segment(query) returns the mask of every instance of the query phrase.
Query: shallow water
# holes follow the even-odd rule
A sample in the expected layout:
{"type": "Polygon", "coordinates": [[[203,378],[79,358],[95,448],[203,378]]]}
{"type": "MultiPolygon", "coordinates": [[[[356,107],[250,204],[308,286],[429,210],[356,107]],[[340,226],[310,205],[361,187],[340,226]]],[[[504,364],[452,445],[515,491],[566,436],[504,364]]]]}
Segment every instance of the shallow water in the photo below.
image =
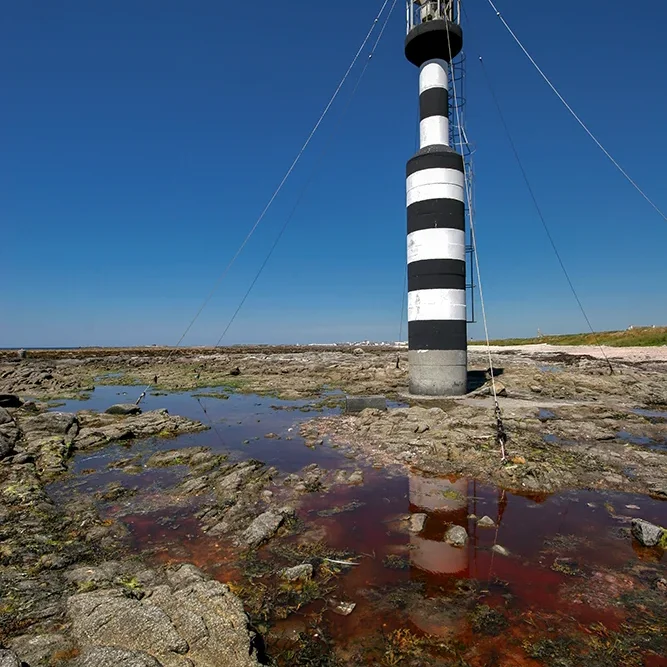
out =
{"type": "Polygon", "coordinates": [[[663,440],[655,440],[647,436],[644,436],[633,434],[627,431],[621,431],[616,434],[617,438],[623,441],[657,451],[667,451],[667,441],[663,440]]]}
{"type": "MultiPolygon", "coordinates": [[[[298,411],[313,401],[290,402],[250,395],[231,395],[227,400],[204,398],[206,413],[190,393],[145,397],[144,410],[166,407],[170,412],[199,419],[214,426],[211,430],[170,440],[149,439],[127,446],[115,444],[97,452],[76,454],[70,468],[78,475],[52,485],[49,492],[62,499],[75,490],[91,493],[114,481],[136,488],[144,511],[136,512],[136,499],[103,502],[104,512],[122,518],[130,530],[134,548],[161,563],[193,562],[224,583],[249,581],[238,563],[238,553],[228,539],[204,534],[195,516],[198,500],[175,506],[160,492],[178,482],[187,472],[187,466],[152,469],[143,465],[153,451],[205,445],[234,459],[256,458],[289,473],[315,462],[325,469],[363,468],[365,479],[363,486],[335,486],[327,493],[307,494],[298,514],[311,540],[323,540],[331,549],[347,553],[358,565],[337,567],[335,598],[357,605],[349,616],[337,615],[323,599],[308,604],[285,620],[269,623],[267,644],[274,653],[293,642],[295,634],[312,634],[312,624],[332,640],[342,659],[370,664],[411,664],[528,665],[551,664],[526,658],[527,645],[565,633],[586,636],[593,624],[603,623],[608,632],[621,631],[632,615],[625,598],[645,594],[657,576],[667,577],[667,559],[662,551],[639,547],[630,534],[630,522],[635,516],[667,526],[667,503],[637,495],[583,491],[546,495],[522,495],[463,479],[425,478],[419,474],[375,469],[349,460],[342,451],[323,444],[311,449],[297,436],[299,423],[315,415],[298,411]],[[423,662],[390,662],[396,636],[405,650],[406,637],[428,637],[428,646],[419,644],[423,662]],[[498,612],[506,627],[496,634],[474,619],[483,605],[498,612]],[[465,527],[470,538],[464,548],[451,547],[443,538],[451,524],[465,527]],[[426,513],[425,526],[419,535],[408,532],[408,517],[415,513],[426,513]],[[135,473],[111,467],[120,460],[135,457],[135,473]],[[453,641],[467,662],[448,662],[453,641]],[[479,528],[475,517],[488,516],[496,524],[490,528],[479,528]],[[505,555],[492,550],[495,544],[505,549],[505,555]],[[274,432],[280,439],[263,437],[274,432]]],[[[129,388],[103,387],[87,402],[68,401],[61,409],[104,408],[115,402],[127,402],[118,395],[129,388]]],[[[260,550],[260,558],[271,559],[271,543],[260,550]]],[[[667,664],[648,652],[645,664],[667,664]]],[[[298,535],[289,539],[296,543],[305,538],[298,535]]],[[[273,582],[270,574],[258,581],[273,582]]]]}

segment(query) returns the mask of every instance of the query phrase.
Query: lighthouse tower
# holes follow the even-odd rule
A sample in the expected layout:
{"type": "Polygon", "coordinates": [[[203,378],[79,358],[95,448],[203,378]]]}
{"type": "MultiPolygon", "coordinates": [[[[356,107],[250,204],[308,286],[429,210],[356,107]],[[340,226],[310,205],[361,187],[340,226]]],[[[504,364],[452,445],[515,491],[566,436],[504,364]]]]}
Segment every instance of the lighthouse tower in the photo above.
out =
{"type": "Polygon", "coordinates": [[[467,364],[466,263],[464,160],[450,145],[449,118],[449,62],[463,49],[462,31],[459,25],[460,0],[408,0],[408,32],[405,43],[405,56],[419,69],[420,149],[407,163],[407,252],[408,276],[409,390],[411,394],[427,396],[463,395],[467,390],[467,364]]]}

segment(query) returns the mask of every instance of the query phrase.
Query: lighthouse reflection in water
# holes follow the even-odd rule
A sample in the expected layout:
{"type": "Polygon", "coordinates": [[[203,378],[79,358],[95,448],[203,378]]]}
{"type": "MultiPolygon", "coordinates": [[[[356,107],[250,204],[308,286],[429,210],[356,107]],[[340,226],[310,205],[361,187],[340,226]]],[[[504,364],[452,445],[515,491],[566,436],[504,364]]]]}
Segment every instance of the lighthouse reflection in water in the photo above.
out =
{"type": "MultiPolygon", "coordinates": [[[[507,502],[505,492],[497,489],[498,497],[495,502],[489,503],[490,498],[476,498],[476,482],[464,479],[452,480],[440,478],[427,478],[412,474],[409,479],[409,497],[412,514],[422,512],[428,515],[424,529],[418,534],[411,534],[409,552],[413,574],[418,574],[413,570],[422,571],[430,580],[434,577],[446,579],[477,578],[480,573],[484,579],[488,573],[488,561],[493,555],[486,549],[483,555],[478,553],[478,531],[484,531],[484,542],[494,542],[507,502]],[[455,524],[466,529],[469,538],[462,547],[453,546],[444,540],[447,529],[455,524]],[[494,512],[495,516],[490,516],[496,527],[478,529],[476,513],[479,502],[482,513],[494,512]],[[484,573],[478,572],[480,554],[484,561],[484,573]]],[[[428,626],[421,629],[433,633],[434,626],[417,613],[410,619],[420,627],[425,621],[428,626]]]]}

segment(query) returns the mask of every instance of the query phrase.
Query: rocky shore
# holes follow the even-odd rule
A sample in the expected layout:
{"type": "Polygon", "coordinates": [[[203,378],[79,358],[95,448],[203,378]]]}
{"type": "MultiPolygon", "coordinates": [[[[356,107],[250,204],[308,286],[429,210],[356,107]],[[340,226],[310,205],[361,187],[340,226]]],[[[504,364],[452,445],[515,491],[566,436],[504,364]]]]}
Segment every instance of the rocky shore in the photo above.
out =
{"type": "MultiPolygon", "coordinates": [[[[527,350],[493,351],[494,380],[508,439],[506,460],[500,458],[488,360],[482,351],[472,350],[471,392],[466,398],[423,402],[404,397],[408,365],[405,352],[391,349],[240,349],[228,350],[119,350],[29,353],[22,359],[4,353],[0,370],[0,667],[157,667],[243,667],[262,664],[327,665],[364,664],[360,653],[346,657],[333,645],[321,621],[325,612],[347,618],[356,606],[343,593],[349,572],[368,556],[328,540],[326,529],[364,504],[347,496],[380,470],[386,478],[473,479],[519,494],[544,494],[579,489],[637,494],[667,500],[667,364],[661,354],[613,358],[611,374],[605,360],[577,351],[527,350]],[[266,433],[263,439],[282,447],[299,434],[317,462],[292,471],[215,448],[200,438],[218,431],[214,422],[173,415],[164,408],[140,410],[132,402],[101,410],[61,410],[57,401],[88,396],[107,384],[136,387],[138,396],[147,384],[155,401],[166,392],[198,390],[215,402],[240,393],[309,400],[323,415],[302,414],[286,432],[266,433]],[[148,521],[196,545],[182,559],[178,545],[144,547],[138,526],[148,521]],[[394,402],[388,410],[368,409],[352,414],[340,413],[345,394],[386,396],[394,402]],[[294,634],[299,650],[274,631],[286,619],[297,618],[302,608],[311,609],[313,630],[302,623],[294,634]],[[97,454],[107,456],[94,492],[77,460],[97,454]],[[316,457],[326,449],[334,466],[316,457]]],[[[643,636],[649,644],[642,648],[637,628],[628,631],[635,649],[659,654],[667,604],[662,551],[667,535],[650,522],[633,524],[622,536],[654,564],[625,574],[645,593],[644,606],[663,619],[643,636]]],[[[436,644],[391,634],[378,664],[469,664],[435,661],[436,644]]],[[[478,616],[484,590],[470,590],[459,601],[472,628],[507,622],[493,610],[478,616]]],[[[427,514],[413,513],[391,520],[392,531],[405,536],[429,531],[427,514]]],[[[464,550],[469,536],[464,526],[451,524],[439,539],[464,550]]],[[[402,569],[410,554],[402,550],[382,560],[389,571],[402,569]]],[[[404,606],[424,604],[406,589],[404,606]]],[[[479,525],[493,531],[496,519],[485,516],[479,525]]],[[[557,657],[527,664],[559,664],[557,657]]]]}

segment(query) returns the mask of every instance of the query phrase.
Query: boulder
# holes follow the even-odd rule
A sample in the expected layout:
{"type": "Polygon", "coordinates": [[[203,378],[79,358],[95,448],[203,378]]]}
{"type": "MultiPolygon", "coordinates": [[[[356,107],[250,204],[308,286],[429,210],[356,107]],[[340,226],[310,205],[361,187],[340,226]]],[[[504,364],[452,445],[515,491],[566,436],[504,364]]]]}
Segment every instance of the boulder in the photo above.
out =
{"type": "Polygon", "coordinates": [[[664,529],[649,522],[641,519],[633,519],[631,529],[632,534],[643,546],[650,547],[658,546],[665,532],[664,529]]]}
{"type": "Polygon", "coordinates": [[[117,404],[108,408],[105,412],[106,414],[117,415],[123,415],[125,416],[130,415],[141,414],[141,409],[138,405],[134,404],[117,404]]]}
{"type": "Polygon", "coordinates": [[[70,442],[76,437],[79,432],[79,422],[76,416],[70,413],[60,412],[47,412],[20,419],[20,427],[28,444],[33,441],[56,435],[64,436],[66,441],[70,442]]]}
{"type": "Polygon", "coordinates": [[[67,600],[67,611],[72,633],[83,650],[74,667],[221,667],[260,667],[254,646],[255,635],[250,629],[243,605],[227,586],[207,578],[193,565],[184,565],[163,575],[157,572],[152,576],[142,573],[136,577],[137,582],[148,582],[144,596],[132,595],[116,588],[77,594],[67,600]]]}
{"type": "Polygon", "coordinates": [[[492,528],[496,526],[495,522],[488,516],[483,516],[482,518],[478,520],[477,524],[479,527],[486,528],[492,528]]]}

